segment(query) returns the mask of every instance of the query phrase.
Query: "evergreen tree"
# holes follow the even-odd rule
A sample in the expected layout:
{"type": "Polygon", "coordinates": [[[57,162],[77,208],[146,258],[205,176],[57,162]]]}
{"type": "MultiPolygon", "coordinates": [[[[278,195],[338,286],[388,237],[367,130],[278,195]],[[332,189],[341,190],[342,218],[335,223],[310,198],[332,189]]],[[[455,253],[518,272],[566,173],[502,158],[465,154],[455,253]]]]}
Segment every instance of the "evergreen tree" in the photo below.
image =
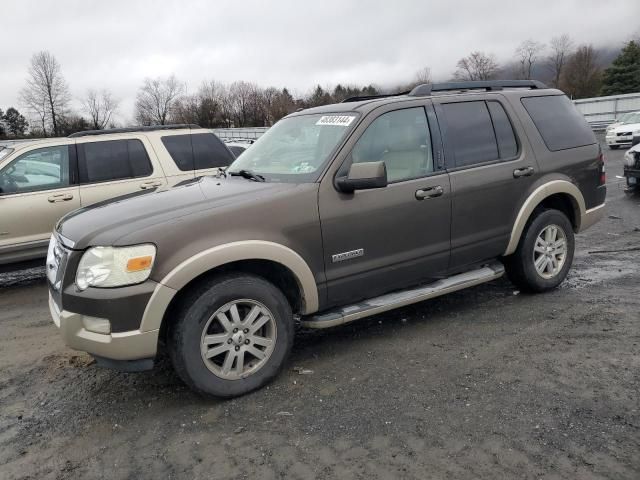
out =
{"type": "Polygon", "coordinates": [[[640,45],[636,42],[632,40],[625,46],[609,68],[605,70],[603,78],[602,95],[613,95],[640,92],[640,45]]]}
{"type": "Polygon", "coordinates": [[[18,112],[15,108],[11,107],[5,112],[4,119],[7,125],[7,127],[12,136],[17,137],[21,137],[25,135],[26,128],[29,126],[24,116],[18,112]]]}
{"type": "Polygon", "coordinates": [[[0,137],[4,137],[6,133],[5,131],[3,122],[4,118],[4,114],[1,108],[0,110],[0,137]]]}

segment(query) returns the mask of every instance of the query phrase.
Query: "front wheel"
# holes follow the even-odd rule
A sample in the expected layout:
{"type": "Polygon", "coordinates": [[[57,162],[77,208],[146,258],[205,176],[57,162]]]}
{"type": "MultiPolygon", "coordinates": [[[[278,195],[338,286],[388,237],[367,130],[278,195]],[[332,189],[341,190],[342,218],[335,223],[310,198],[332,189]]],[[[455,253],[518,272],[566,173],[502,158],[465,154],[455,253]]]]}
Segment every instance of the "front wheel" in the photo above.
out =
{"type": "Polygon", "coordinates": [[[266,384],[280,371],[292,347],[294,332],[292,311],[287,300],[280,290],[261,277],[245,274],[229,274],[215,277],[186,296],[182,303],[183,307],[169,333],[169,350],[175,370],[185,383],[194,390],[204,394],[220,397],[233,397],[247,393],[266,384]]]}
{"type": "Polygon", "coordinates": [[[514,284],[525,291],[542,292],[555,288],[564,280],[571,266],[574,254],[575,244],[572,225],[565,214],[557,210],[543,210],[527,223],[516,251],[510,256],[505,258],[505,264],[507,275],[514,284]]]}
{"type": "Polygon", "coordinates": [[[619,148],[619,145],[609,145],[609,149],[614,150],[615,150],[619,148]]]}

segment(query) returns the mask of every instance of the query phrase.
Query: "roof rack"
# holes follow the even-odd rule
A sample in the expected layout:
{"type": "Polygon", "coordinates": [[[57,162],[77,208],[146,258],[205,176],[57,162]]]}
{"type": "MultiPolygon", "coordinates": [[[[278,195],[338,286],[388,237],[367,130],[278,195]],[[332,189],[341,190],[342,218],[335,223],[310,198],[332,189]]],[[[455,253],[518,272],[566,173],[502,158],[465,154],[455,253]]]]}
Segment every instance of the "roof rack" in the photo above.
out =
{"type": "Polygon", "coordinates": [[[454,82],[449,82],[434,84],[424,84],[416,86],[408,95],[411,96],[429,96],[434,92],[461,90],[480,90],[491,91],[502,90],[506,88],[518,88],[541,89],[549,88],[543,83],[536,80],[489,80],[487,81],[476,81],[454,82]]]}
{"type": "Polygon", "coordinates": [[[347,103],[360,101],[381,99],[383,98],[390,97],[401,96],[409,94],[409,91],[399,92],[401,93],[387,94],[372,95],[362,96],[355,96],[347,98],[340,103],[347,103]]]}
{"type": "Polygon", "coordinates": [[[77,132],[69,135],[68,138],[74,138],[88,136],[94,136],[112,134],[122,133],[143,132],[163,130],[188,129],[200,129],[201,127],[195,124],[173,124],[171,125],[163,125],[147,126],[135,127],[119,128],[100,130],[90,130],[77,132]]]}

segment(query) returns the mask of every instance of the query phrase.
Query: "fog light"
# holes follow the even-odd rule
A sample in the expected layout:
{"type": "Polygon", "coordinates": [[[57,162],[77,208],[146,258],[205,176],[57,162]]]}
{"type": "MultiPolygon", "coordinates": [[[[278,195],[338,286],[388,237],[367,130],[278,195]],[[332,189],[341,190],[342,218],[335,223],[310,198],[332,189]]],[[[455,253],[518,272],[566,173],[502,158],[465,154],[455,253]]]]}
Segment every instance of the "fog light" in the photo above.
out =
{"type": "Polygon", "coordinates": [[[84,328],[88,331],[96,333],[105,334],[109,334],[111,330],[109,320],[101,318],[87,316],[83,316],[82,321],[84,328]]]}

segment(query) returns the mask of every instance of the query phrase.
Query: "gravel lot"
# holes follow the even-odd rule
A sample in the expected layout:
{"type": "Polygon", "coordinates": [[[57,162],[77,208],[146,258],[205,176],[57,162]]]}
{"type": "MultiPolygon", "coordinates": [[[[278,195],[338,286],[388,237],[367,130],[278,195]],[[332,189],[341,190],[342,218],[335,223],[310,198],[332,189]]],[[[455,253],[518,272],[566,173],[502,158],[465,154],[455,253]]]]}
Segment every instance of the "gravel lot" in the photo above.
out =
{"type": "Polygon", "coordinates": [[[325,332],[301,332],[285,372],[267,388],[233,401],[202,399],[185,388],[165,361],[150,373],[128,374],[98,369],[89,355],[65,349],[49,316],[42,268],[0,276],[0,478],[54,479],[73,478],[370,478],[596,478],[639,479],[640,473],[640,197],[623,194],[621,151],[607,151],[608,217],[592,229],[578,236],[574,267],[563,287],[544,295],[520,295],[505,279],[325,332]],[[313,371],[301,376],[297,367],[313,371]]]}

